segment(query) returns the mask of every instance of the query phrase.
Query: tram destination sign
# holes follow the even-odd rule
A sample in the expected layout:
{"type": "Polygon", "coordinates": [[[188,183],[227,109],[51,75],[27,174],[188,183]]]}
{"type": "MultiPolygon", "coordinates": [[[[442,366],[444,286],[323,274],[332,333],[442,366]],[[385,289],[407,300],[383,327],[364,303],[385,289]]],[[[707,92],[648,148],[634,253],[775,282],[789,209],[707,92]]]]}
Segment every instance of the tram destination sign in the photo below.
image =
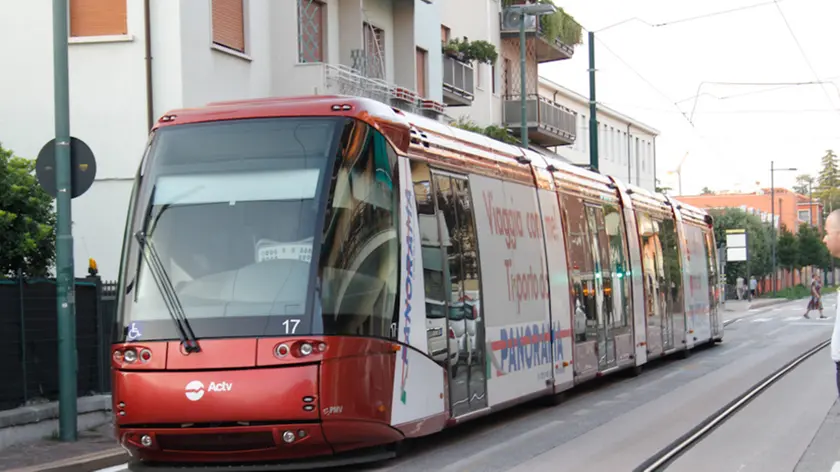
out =
{"type": "Polygon", "coordinates": [[[727,262],[731,262],[748,261],[748,242],[747,234],[745,229],[731,229],[726,231],[726,255],[727,262]]]}

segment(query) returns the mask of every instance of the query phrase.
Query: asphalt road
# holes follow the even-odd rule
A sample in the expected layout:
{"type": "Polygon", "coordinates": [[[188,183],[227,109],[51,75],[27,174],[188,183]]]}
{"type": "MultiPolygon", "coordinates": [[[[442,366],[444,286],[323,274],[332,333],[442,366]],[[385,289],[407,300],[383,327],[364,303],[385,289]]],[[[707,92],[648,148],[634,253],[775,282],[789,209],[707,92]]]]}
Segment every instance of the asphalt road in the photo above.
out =
{"type": "MultiPolygon", "coordinates": [[[[687,359],[674,358],[653,364],[635,379],[619,374],[576,390],[563,404],[551,408],[531,403],[495,414],[412,443],[408,453],[395,460],[363,468],[367,471],[512,472],[551,471],[629,471],[777,368],[830,336],[836,295],[825,297],[828,320],[802,319],[804,300],[754,311],[727,326],[723,344],[697,351],[687,359]]],[[[776,384],[668,469],[678,471],[711,470],[720,471],[791,471],[808,446],[836,397],[833,366],[826,348],[776,384]]]]}

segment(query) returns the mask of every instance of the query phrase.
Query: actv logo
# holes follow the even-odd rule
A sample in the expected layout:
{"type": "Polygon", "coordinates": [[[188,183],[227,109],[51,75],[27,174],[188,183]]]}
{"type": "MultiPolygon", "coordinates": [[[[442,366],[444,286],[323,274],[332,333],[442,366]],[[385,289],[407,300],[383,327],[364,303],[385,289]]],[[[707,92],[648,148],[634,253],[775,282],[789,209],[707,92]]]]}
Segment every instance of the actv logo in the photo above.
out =
{"type": "MultiPolygon", "coordinates": [[[[205,394],[205,385],[200,381],[195,380],[188,383],[185,388],[185,394],[188,400],[193,401],[199,401],[205,394]]],[[[207,392],[228,392],[232,390],[232,383],[228,382],[211,382],[206,389],[207,392]]]]}

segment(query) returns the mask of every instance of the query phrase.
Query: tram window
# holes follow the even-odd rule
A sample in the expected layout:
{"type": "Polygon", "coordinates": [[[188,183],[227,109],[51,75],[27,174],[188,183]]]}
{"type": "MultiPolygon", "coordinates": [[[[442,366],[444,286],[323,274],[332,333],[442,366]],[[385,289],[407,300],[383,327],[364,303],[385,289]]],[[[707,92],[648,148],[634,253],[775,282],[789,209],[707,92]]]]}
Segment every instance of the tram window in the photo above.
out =
{"type": "Polygon", "coordinates": [[[581,198],[565,194],[562,196],[566,215],[568,230],[569,264],[571,269],[572,290],[571,297],[573,301],[575,338],[579,341],[587,341],[587,333],[587,326],[596,327],[596,314],[594,278],[594,266],[590,246],[591,237],[584,214],[584,205],[581,198]]]}
{"type": "Polygon", "coordinates": [[[626,247],[624,235],[624,219],[618,208],[612,205],[604,205],[605,217],[605,224],[609,240],[610,259],[612,266],[614,297],[617,297],[615,305],[616,311],[613,327],[621,327],[628,326],[628,315],[631,310],[629,292],[630,294],[630,281],[628,275],[628,267],[626,261],[626,247]]]}
{"type": "Polygon", "coordinates": [[[662,245],[662,252],[663,262],[662,267],[665,277],[668,296],[668,313],[678,314],[683,312],[683,300],[682,279],[678,241],[676,231],[674,219],[665,218],[660,221],[659,230],[659,238],[662,245]]]}
{"type": "Polygon", "coordinates": [[[383,135],[368,125],[355,120],[348,123],[344,131],[340,158],[336,163],[334,190],[328,203],[328,210],[325,222],[321,263],[323,325],[325,334],[339,334],[387,337],[392,336],[391,324],[395,317],[399,275],[398,211],[399,195],[392,184],[398,181],[397,155],[383,135]]]}
{"type": "MultiPolygon", "coordinates": [[[[437,207],[441,215],[437,220],[440,226],[439,230],[444,244],[441,250],[444,251],[446,263],[442,271],[449,276],[444,278],[445,284],[448,280],[448,286],[445,292],[451,304],[459,303],[464,291],[462,261],[461,253],[464,241],[459,232],[458,209],[458,201],[453,194],[453,179],[444,175],[434,175],[437,207]]],[[[456,320],[456,313],[450,310],[450,320],[456,320]]]]}
{"type": "Polygon", "coordinates": [[[599,327],[605,325],[613,326],[613,309],[611,265],[609,251],[609,245],[605,229],[604,216],[602,208],[587,204],[586,208],[590,225],[590,231],[593,235],[592,242],[592,250],[595,266],[596,280],[600,276],[602,294],[600,318],[599,319],[599,327]]]}
{"type": "Polygon", "coordinates": [[[641,242],[643,274],[647,316],[652,317],[661,314],[661,310],[662,304],[660,299],[661,287],[664,282],[664,277],[659,262],[661,262],[661,250],[657,233],[659,224],[646,213],[637,211],[637,221],[641,242]]]}

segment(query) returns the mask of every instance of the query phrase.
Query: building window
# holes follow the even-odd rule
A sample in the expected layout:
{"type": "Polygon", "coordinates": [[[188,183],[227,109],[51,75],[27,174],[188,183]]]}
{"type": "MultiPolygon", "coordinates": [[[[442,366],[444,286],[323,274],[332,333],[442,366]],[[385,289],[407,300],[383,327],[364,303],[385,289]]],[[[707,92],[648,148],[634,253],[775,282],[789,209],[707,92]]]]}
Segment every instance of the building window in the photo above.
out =
{"type": "Polygon", "coordinates": [[[498,94],[497,83],[497,69],[495,64],[494,63],[491,67],[491,89],[493,94],[498,94]]]}
{"type": "Polygon", "coordinates": [[[325,18],[325,4],[317,0],[297,0],[298,4],[298,36],[299,62],[303,63],[324,62],[324,39],[325,41],[324,27],[326,23],[325,18]]]}
{"type": "Polygon", "coordinates": [[[442,25],[441,26],[441,42],[444,44],[448,43],[450,39],[451,35],[451,31],[449,27],[442,25]]]}
{"type": "Polygon", "coordinates": [[[808,210],[799,210],[798,213],[798,218],[800,222],[810,223],[810,211],[808,210]]]}
{"type": "Polygon", "coordinates": [[[245,53],[244,14],[244,9],[243,0],[212,0],[212,25],[213,43],[240,52],[245,53]]]}
{"type": "Polygon", "coordinates": [[[126,0],[69,0],[69,28],[71,37],[81,37],[123,35],[127,35],[127,21],[126,0]]]}
{"type": "Polygon", "coordinates": [[[427,71],[427,51],[420,48],[416,48],[416,83],[417,93],[422,97],[428,97],[426,81],[427,71]]]}
{"type": "Polygon", "coordinates": [[[367,63],[367,68],[366,75],[371,78],[382,79],[386,79],[385,50],[385,34],[384,30],[365,22],[363,23],[364,35],[365,55],[367,63]]]}

